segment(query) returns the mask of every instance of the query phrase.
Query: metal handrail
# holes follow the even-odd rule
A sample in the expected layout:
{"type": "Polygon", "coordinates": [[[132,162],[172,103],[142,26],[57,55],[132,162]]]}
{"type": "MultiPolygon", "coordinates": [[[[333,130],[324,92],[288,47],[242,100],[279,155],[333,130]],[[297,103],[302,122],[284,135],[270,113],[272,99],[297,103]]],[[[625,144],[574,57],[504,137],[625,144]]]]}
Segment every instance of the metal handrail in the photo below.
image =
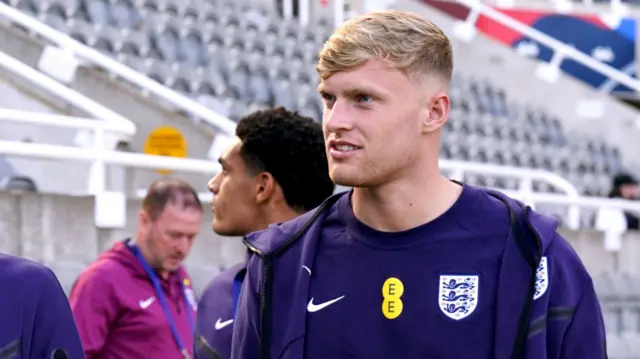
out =
{"type": "Polygon", "coordinates": [[[550,48],[554,49],[555,53],[550,62],[559,67],[565,56],[628,87],[636,91],[640,92],[640,81],[600,61],[596,60],[590,56],[531,27],[477,0],[455,0],[466,6],[471,10],[467,18],[466,22],[474,25],[478,18],[478,14],[481,14],[550,48]]]}
{"type": "Polygon", "coordinates": [[[16,24],[26,28],[30,31],[66,50],[71,51],[74,55],[92,65],[100,67],[121,78],[144,89],[170,103],[208,122],[217,128],[231,135],[235,133],[235,122],[217,113],[195,101],[159,83],[104,54],[75,40],[69,36],[22,12],[0,1],[0,15],[16,24]]]}
{"type": "MultiPolygon", "coordinates": [[[[1,51],[0,52],[0,67],[10,72],[33,85],[46,91],[50,94],[64,101],[89,114],[97,119],[92,121],[97,123],[102,122],[101,126],[117,126],[121,135],[132,136],[136,133],[136,127],[134,123],[121,115],[70,88],[65,86],[58,82],[21,62],[1,51]]],[[[3,113],[9,117],[20,118],[32,118],[28,120],[32,123],[37,120],[33,118],[33,113],[26,113],[20,114],[21,111],[2,110],[3,113]]],[[[48,115],[39,114],[40,118],[48,115]]]]}

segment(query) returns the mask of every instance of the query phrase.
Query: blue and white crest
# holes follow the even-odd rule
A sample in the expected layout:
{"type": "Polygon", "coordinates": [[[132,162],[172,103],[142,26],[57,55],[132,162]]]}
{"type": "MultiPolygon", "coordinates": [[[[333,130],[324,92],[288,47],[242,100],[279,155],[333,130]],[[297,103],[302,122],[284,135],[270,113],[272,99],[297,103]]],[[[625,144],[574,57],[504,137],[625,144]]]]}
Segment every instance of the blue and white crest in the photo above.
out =
{"type": "Polygon", "coordinates": [[[469,316],[477,307],[479,284],[479,275],[441,275],[439,283],[439,306],[442,312],[451,319],[460,320],[469,316]]]}
{"type": "Polygon", "coordinates": [[[548,261],[546,256],[541,258],[541,260],[536,271],[536,277],[535,290],[533,299],[536,300],[542,296],[547,290],[549,282],[548,277],[548,261]]]}

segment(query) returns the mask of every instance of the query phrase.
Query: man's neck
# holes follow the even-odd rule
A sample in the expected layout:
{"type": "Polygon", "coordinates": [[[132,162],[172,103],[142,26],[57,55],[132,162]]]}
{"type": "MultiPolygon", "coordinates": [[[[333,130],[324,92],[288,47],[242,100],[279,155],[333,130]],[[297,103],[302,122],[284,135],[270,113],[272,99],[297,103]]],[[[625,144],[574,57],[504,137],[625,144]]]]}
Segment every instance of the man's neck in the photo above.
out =
{"type": "Polygon", "coordinates": [[[260,228],[258,230],[266,229],[269,225],[279,223],[286,222],[291,220],[303,214],[294,210],[287,205],[285,203],[274,208],[269,209],[264,212],[264,221],[260,224],[260,228]]]}
{"type": "Polygon", "coordinates": [[[438,171],[432,176],[424,176],[418,180],[400,180],[375,188],[353,188],[352,203],[354,214],[361,222],[379,231],[393,232],[407,230],[434,220],[445,212],[456,202],[462,191],[462,187],[444,177],[438,171]]]}

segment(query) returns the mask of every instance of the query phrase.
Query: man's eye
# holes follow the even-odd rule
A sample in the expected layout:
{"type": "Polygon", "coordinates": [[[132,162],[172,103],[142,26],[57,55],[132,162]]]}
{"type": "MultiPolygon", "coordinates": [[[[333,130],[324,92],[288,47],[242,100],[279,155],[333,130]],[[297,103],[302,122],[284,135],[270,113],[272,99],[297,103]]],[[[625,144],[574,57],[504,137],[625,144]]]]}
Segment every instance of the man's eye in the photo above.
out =
{"type": "Polygon", "coordinates": [[[371,96],[366,95],[362,95],[358,97],[358,102],[364,103],[367,104],[373,101],[373,97],[371,96]]]}

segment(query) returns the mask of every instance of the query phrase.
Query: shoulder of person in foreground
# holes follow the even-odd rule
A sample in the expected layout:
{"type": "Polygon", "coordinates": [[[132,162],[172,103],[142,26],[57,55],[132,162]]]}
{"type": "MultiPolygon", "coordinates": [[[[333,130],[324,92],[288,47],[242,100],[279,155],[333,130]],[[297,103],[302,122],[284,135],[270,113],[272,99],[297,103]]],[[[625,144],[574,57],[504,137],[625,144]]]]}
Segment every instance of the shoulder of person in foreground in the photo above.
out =
{"type": "MultiPolygon", "coordinates": [[[[569,243],[557,231],[558,223],[556,219],[531,210],[528,214],[528,221],[534,233],[542,243],[542,257],[537,270],[537,280],[534,297],[545,310],[540,312],[540,318],[531,317],[532,327],[541,333],[545,331],[538,328],[544,320],[548,334],[558,334],[561,344],[558,349],[562,354],[561,358],[575,358],[596,359],[605,358],[606,352],[606,336],[603,317],[592,279],[579,256],[569,243]],[[539,301],[546,291],[548,297],[539,301]]],[[[536,335],[534,331],[529,335],[536,335]]]]}
{"type": "Polygon", "coordinates": [[[127,275],[126,271],[121,271],[116,262],[104,261],[96,261],[83,271],[77,279],[70,293],[69,300],[86,355],[88,359],[97,357],[102,351],[108,336],[110,326],[117,318],[119,312],[118,301],[114,288],[116,280],[122,280],[127,275]]]}
{"type": "MultiPolygon", "coordinates": [[[[535,259],[539,260],[535,274],[535,284],[533,290],[532,303],[527,336],[527,358],[536,358],[541,357],[599,359],[605,358],[605,334],[604,323],[600,306],[591,277],[575,250],[571,246],[558,232],[558,219],[539,213],[500,193],[494,193],[507,202],[518,219],[518,229],[526,240],[516,244],[519,248],[508,252],[523,260],[532,261],[531,267],[536,266],[535,259]],[[546,353],[539,352],[546,349],[546,353]]],[[[497,297],[511,297],[508,293],[500,292],[497,297]]],[[[508,285],[503,287],[505,291],[512,290],[512,286],[508,285]]]]}
{"type": "Polygon", "coordinates": [[[198,308],[196,314],[196,328],[194,344],[194,358],[198,359],[226,357],[230,354],[231,346],[231,336],[233,329],[232,325],[235,312],[234,303],[234,281],[239,274],[245,270],[245,262],[234,265],[226,269],[217,275],[204,289],[198,301],[198,308]]]}
{"type": "MultiPolygon", "coordinates": [[[[22,333],[31,333],[30,341],[21,340],[31,344],[29,348],[24,347],[20,349],[23,358],[40,359],[44,358],[69,359],[79,359],[84,358],[82,346],[65,293],[54,273],[46,266],[26,259],[5,255],[0,255],[0,280],[14,289],[13,294],[22,293],[19,299],[23,307],[22,320],[22,333]]],[[[2,311],[10,311],[14,309],[4,307],[2,311]]],[[[9,324],[3,322],[3,326],[9,324]]],[[[17,342],[20,338],[15,338],[17,342]]]]}

